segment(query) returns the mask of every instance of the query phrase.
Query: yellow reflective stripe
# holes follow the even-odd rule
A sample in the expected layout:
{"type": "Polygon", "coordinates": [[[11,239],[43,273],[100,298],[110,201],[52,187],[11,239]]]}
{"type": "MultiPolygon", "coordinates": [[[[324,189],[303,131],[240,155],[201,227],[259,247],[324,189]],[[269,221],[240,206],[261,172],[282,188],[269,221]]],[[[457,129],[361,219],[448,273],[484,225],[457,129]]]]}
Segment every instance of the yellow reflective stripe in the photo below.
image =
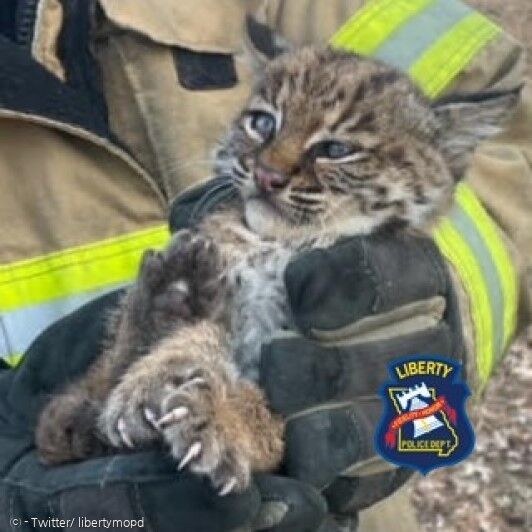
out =
{"type": "Polygon", "coordinates": [[[433,236],[441,252],[454,267],[464,284],[470,298],[470,307],[475,333],[475,347],[477,355],[477,367],[482,385],[486,382],[491,372],[493,361],[493,339],[492,332],[493,328],[492,311],[488,291],[483,278],[481,269],[466,240],[456,229],[448,218],[444,218],[433,232],[433,236]]]}
{"type": "Polygon", "coordinates": [[[370,55],[398,29],[411,18],[431,4],[435,0],[371,0],[348,20],[329,41],[332,46],[364,55],[370,55]]]}
{"type": "Polygon", "coordinates": [[[501,31],[499,27],[476,11],[459,22],[422,55],[416,63],[410,68],[409,73],[412,78],[428,96],[434,98],[444,91],[457,76],[484,46],[501,31]]]}
{"type": "Polygon", "coordinates": [[[497,228],[471,189],[467,186],[461,186],[457,199],[459,203],[475,222],[481,233],[497,270],[499,278],[501,282],[504,299],[503,321],[504,339],[504,347],[507,347],[515,332],[517,324],[518,294],[519,286],[518,275],[507,249],[497,228]]]}
{"type": "Polygon", "coordinates": [[[40,257],[0,266],[0,311],[6,311],[32,305],[78,293],[91,291],[108,285],[112,285],[131,280],[136,276],[140,257],[145,249],[162,246],[168,241],[169,233],[166,224],[85,245],[63,250],[40,257]]]}
{"type": "MultiPolygon", "coordinates": [[[[410,75],[427,95],[433,98],[441,94],[487,43],[502,31],[498,26],[478,12],[473,12],[456,23],[442,36],[436,39],[408,70],[410,75]]],[[[378,49],[388,41],[393,40],[394,33],[417,15],[436,3],[435,0],[371,0],[351,17],[331,38],[329,42],[332,46],[364,55],[378,55],[378,49]]],[[[449,6],[450,11],[454,6],[449,6]]]]}
{"type": "Polygon", "coordinates": [[[6,364],[12,368],[17,367],[22,361],[25,355],[17,353],[15,354],[11,354],[8,356],[2,359],[6,364]]]}

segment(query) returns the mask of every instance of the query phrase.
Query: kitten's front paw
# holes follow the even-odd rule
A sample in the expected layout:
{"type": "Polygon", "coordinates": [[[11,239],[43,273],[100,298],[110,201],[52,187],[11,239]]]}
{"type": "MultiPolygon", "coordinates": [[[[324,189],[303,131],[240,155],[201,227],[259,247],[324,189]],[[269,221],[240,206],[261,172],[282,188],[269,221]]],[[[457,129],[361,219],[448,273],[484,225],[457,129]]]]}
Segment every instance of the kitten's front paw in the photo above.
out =
{"type": "Polygon", "coordinates": [[[159,404],[162,399],[162,383],[157,383],[157,379],[147,374],[134,377],[126,374],[124,378],[113,390],[108,398],[98,421],[99,431],[112,447],[123,449],[141,449],[150,447],[156,442],[161,440],[161,435],[156,421],[160,417],[159,404]]]}
{"type": "Polygon", "coordinates": [[[161,252],[149,251],[144,256],[138,283],[143,296],[149,301],[149,306],[153,312],[184,319],[201,318],[210,315],[225,291],[225,280],[223,274],[224,264],[216,244],[209,238],[189,230],[184,230],[176,233],[167,249],[161,252]]]}
{"type": "Polygon", "coordinates": [[[194,472],[208,477],[221,495],[245,489],[249,483],[251,468],[248,449],[242,449],[239,428],[242,424],[233,410],[224,378],[212,371],[204,369],[193,363],[184,362],[179,367],[170,369],[163,375],[139,375],[135,377],[128,376],[112,391],[100,420],[101,430],[112,445],[124,449],[144,448],[156,442],[163,442],[168,446],[180,469],[187,467],[194,472]]]}
{"type": "Polygon", "coordinates": [[[247,487],[250,481],[251,467],[248,450],[241,439],[243,430],[239,432],[239,427],[243,428],[237,412],[231,402],[226,384],[216,375],[197,370],[190,374],[189,378],[169,392],[164,401],[162,418],[158,422],[166,442],[169,446],[173,457],[179,462],[178,470],[188,467],[191,471],[208,477],[221,496],[234,491],[241,491],[247,487]]]}

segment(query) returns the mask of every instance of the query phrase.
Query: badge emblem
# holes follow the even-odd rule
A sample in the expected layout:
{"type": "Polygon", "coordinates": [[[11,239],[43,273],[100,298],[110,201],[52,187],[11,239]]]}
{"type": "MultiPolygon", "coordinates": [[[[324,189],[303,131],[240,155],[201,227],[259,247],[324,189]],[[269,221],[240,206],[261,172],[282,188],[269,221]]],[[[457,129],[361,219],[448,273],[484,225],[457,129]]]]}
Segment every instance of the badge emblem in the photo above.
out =
{"type": "Polygon", "coordinates": [[[471,394],[467,385],[460,380],[461,365],[455,361],[435,356],[416,356],[394,361],[389,367],[392,381],[386,383],[381,389],[380,394],[384,402],[384,413],[375,438],[376,449],[385,459],[395,464],[414,468],[425,474],[433,469],[454,464],[464,459],[472,452],[475,442],[474,432],[465,409],[465,401],[471,394]]]}

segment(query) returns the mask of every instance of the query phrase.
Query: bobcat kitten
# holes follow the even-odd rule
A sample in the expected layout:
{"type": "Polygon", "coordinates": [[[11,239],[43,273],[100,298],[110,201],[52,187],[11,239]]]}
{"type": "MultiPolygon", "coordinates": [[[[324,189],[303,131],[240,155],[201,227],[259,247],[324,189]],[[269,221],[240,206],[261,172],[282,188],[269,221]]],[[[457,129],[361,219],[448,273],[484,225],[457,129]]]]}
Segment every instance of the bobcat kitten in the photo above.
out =
{"type": "Polygon", "coordinates": [[[282,273],[294,254],[306,248],[332,245],[340,236],[366,234],[390,224],[426,229],[449,207],[455,183],[463,176],[468,160],[479,141],[495,134],[518,100],[517,93],[485,94],[430,103],[403,74],[380,62],[329,49],[306,48],[279,57],[268,65],[245,107],[234,122],[218,154],[215,171],[218,184],[201,203],[200,210],[222,196],[237,198],[199,220],[193,229],[178,232],[164,252],[147,252],[136,285],[129,291],[110,328],[113,338],[86,375],[52,400],[42,414],[35,439],[43,462],[54,464],[102,453],[107,448],[143,448],[162,442],[180,465],[209,478],[221,494],[246,488],[252,471],[275,469],[283,453],[283,422],[269,411],[266,400],[256,385],[261,344],[290,322],[282,273]]]}

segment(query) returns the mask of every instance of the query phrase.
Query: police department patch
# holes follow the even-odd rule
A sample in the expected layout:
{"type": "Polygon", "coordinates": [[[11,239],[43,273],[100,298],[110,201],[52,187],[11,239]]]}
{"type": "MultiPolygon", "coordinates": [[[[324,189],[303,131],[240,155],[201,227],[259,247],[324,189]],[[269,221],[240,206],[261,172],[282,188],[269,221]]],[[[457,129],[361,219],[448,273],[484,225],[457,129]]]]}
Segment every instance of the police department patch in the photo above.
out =
{"type": "Polygon", "coordinates": [[[389,367],[392,380],[382,387],[380,393],[384,402],[384,413],[376,434],[375,443],[377,451],[387,460],[398,465],[412,467],[425,474],[433,469],[454,464],[464,459],[472,452],[475,442],[475,436],[465,409],[465,401],[471,394],[467,385],[460,380],[461,365],[455,361],[435,356],[415,356],[394,361],[389,367]]]}

